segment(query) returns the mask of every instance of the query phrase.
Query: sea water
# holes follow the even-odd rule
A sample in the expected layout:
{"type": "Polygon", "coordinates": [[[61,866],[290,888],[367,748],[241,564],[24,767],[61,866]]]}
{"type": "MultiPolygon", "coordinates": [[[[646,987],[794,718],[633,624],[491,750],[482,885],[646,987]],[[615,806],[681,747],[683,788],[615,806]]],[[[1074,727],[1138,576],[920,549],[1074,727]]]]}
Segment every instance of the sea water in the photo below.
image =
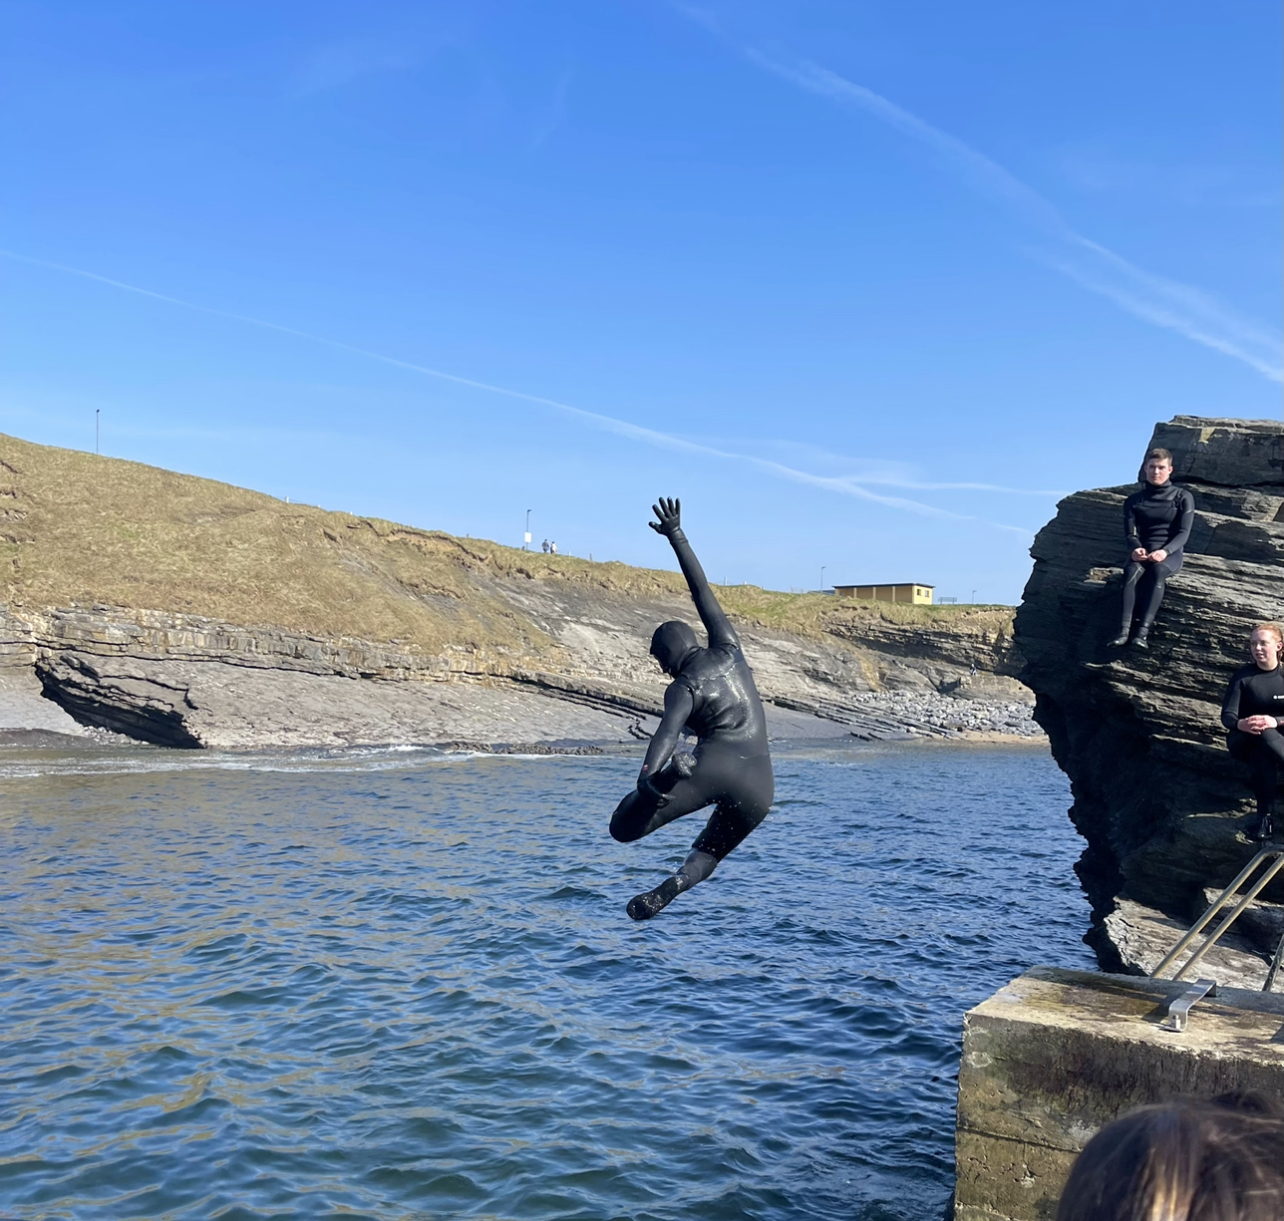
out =
{"type": "Polygon", "coordinates": [[[423,751],[231,756],[149,750],[63,753],[9,750],[0,755],[0,1216],[16,1218],[265,1218],[728,1219],[938,1219],[952,1191],[956,1074],[963,1012],[1032,963],[1090,967],[1081,939],[1089,915],[1071,868],[1081,846],[1067,821],[1068,786],[1043,748],[915,746],[783,751],[776,758],[778,806],[709,881],[645,925],[630,922],[623,905],[678,864],[700,826],[693,816],[629,846],[606,835],[608,814],[637,774],[629,757],[451,757],[423,751]]]}

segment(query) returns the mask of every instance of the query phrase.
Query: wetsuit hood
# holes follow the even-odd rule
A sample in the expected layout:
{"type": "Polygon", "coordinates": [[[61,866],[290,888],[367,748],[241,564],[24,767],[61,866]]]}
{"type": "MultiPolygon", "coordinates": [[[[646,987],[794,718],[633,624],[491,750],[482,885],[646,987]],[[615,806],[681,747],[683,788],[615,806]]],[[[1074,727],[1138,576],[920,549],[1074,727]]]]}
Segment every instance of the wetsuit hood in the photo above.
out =
{"type": "Polygon", "coordinates": [[[683,621],[669,621],[660,625],[655,631],[651,640],[650,653],[658,662],[667,674],[676,675],[692,652],[696,651],[699,646],[693,629],[683,621]]]}

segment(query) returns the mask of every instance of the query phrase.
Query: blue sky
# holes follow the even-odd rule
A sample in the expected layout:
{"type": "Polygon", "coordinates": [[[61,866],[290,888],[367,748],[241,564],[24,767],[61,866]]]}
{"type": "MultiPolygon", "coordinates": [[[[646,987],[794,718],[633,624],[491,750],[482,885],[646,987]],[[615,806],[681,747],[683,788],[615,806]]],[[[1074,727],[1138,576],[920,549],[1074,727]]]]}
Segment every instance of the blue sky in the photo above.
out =
{"type": "Polygon", "coordinates": [[[534,534],[573,554],[668,566],[665,545],[644,526],[654,496],[681,495],[692,539],[714,578],[801,589],[841,580],[921,580],[960,600],[1016,601],[1029,570],[1029,541],[1065,491],[1129,480],[1154,422],[1178,413],[1280,418],[1280,7],[1272,0],[1220,5],[1143,0],[1060,3],[652,2],[220,3],[81,3],[7,3],[1,8],[0,429],[39,442],[91,449],[100,410],[103,452],[258,488],[281,497],[519,544],[528,507],[534,534]]]}

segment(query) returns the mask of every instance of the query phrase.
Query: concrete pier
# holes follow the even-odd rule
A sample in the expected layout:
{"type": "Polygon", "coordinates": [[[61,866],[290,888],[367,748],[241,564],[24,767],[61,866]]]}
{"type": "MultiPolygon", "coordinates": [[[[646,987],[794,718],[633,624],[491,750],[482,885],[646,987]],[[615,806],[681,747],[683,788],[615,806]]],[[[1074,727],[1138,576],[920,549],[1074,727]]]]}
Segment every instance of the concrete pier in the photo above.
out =
{"type": "Polygon", "coordinates": [[[1064,1183],[1078,1152],[1099,1127],[1139,1105],[1185,1096],[1207,1097],[1233,1090],[1255,1090],[1284,1100],[1284,995],[1225,989],[1193,1006],[1185,1032],[1176,1033],[1160,1028],[1170,1005],[1190,984],[1036,966],[965,1014],[956,1139],[955,1221],[1051,1221],[1064,1183]]]}

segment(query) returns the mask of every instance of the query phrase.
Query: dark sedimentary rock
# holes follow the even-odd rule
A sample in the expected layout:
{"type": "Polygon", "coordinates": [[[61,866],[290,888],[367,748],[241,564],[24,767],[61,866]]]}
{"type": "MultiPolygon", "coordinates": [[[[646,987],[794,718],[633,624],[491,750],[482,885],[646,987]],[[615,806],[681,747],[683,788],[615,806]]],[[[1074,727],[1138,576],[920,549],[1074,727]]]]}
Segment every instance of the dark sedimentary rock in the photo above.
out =
{"type": "MultiPolygon", "coordinates": [[[[433,652],[403,644],[307,634],[269,625],[245,626],[196,615],[94,604],[0,613],[0,670],[45,692],[46,718],[21,720],[22,727],[59,729],[56,704],[80,721],[156,744],[242,748],[457,742],[628,741],[645,737],[662,707],[662,678],[638,641],[658,620],[681,612],[683,603],[531,581],[519,589],[494,583],[519,611],[535,615],[559,647],[542,655],[459,647],[433,652]]],[[[853,735],[865,739],[1033,731],[1017,681],[993,672],[1013,659],[1002,615],[981,609],[982,631],[965,612],[940,626],[886,623],[858,608],[834,607],[840,632],[807,637],[747,625],[739,630],[754,650],[755,668],[775,737],[798,738],[853,735]],[[856,625],[868,619],[874,626],[872,645],[862,645],[856,625]]],[[[0,681],[0,725],[5,712],[8,678],[0,681]]]]}
{"type": "MultiPolygon", "coordinates": [[[[0,433],[0,515],[13,527],[0,537],[0,727],[71,731],[95,725],[153,742],[239,748],[483,742],[491,744],[619,743],[645,737],[661,706],[663,685],[639,640],[688,605],[678,574],[519,551],[492,543],[280,501],[252,491],[121,460],[31,444],[0,433]]],[[[1016,682],[1009,608],[891,606],[732,587],[720,595],[752,655],[773,736],[791,738],[945,736],[1029,731],[1029,693],[1016,682]]]]}
{"type": "Polygon", "coordinates": [[[1254,624],[1284,616],[1284,426],[1276,422],[1179,417],[1156,427],[1151,443],[1174,453],[1174,479],[1193,492],[1197,515],[1181,573],[1171,583],[1147,652],[1106,648],[1117,629],[1123,560],[1122,503],[1136,485],[1075,493],[1060,503],[1056,517],[1038,534],[1032,549],[1035,565],[1016,618],[1014,639],[1026,662],[1020,678],[1037,694],[1035,717],[1048,734],[1055,757],[1072,782],[1072,819],[1088,843],[1077,869],[1095,911],[1095,948],[1108,970],[1127,965],[1106,922],[1120,896],[1186,921],[1203,907],[1203,888],[1224,886],[1257,850],[1243,833],[1252,809],[1246,767],[1228,758],[1217,713],[1232,672],[1247,661],[1246,642],[1254,624]]]}

